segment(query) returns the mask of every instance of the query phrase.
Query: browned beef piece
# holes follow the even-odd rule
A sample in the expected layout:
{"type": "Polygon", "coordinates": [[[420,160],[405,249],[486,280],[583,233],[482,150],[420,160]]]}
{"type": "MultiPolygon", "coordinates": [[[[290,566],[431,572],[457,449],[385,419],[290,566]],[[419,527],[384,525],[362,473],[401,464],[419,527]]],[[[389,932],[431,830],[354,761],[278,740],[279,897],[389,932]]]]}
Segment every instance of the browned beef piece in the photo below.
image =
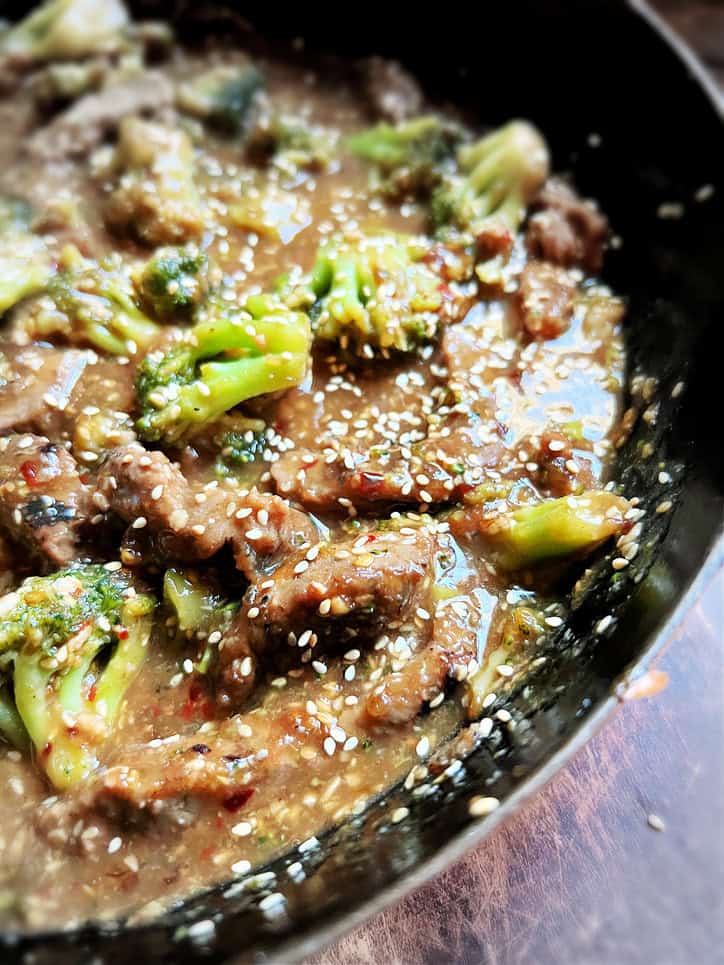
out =
{"type": "Polygon", "coordinates": [[[551,178],[546,183],[531,207],[533,214],[529,220],[526,239],[528,248],[533,256],[566,267],[579,266],[591,273],[599,273],[602,264],[603,248],[608,229],[607,220],[592,201],[582,200],[568,184],[558,178],[551,178]]]}
{"type": "Polygon", "coordinates": [[[62,411],[67,405],[88,363],[88,354],[72,349],[65,350],[36,345],[22,346],[3,344],[0,348],[0,431],[5,432],[12,429],[36,431],[54,436],[63,419],[62,411]]]}
{"type": "Polygon", "coordinates": [[[393,122],[398,122],[409,118],[419,113],[423,105],[423,94],[416,80],[399,62],[374,56],[364,61],[362,66],[364,88],[374,114],[378,118],[393,122]]]}
{"type": "Polygon", "coordinates": [[[219,647],[219,669],[217,696],[221,706],[239,705],[252,689],[257,671],[257,659],[271,649],[285,648],[289,644],[313,648],[320,642],[333,643],[336,649],[351,645],[353,640],[372,640],[385,629],[399,624],[417,600],[424,596],[432,578],[432,563],[436,545],[435,539],[424,529],[405,532],[377,531],[351,538],[341,543],[318,545],[285,561],[270,580],[255,584],[248,590],[241,610],[219,647]]]}
{"type": "Polygon", "coordinates": [[[386,450],[374,449],[364,452],[340,451],[331,460],[318,453],[296,450],[285,452],[270,470],[280,494],[295,499],[310,508],[332,511],[353,507],[357,510],[378,509],[382,506],[443,504],[456,500],[479,483],[486,467],[498,467],[505,452],[500,442],[481,442],[475,419],[454,414],[423,442],[407,447],[393,446],[386,450]]]}
{"type": "Polygon", "coordinates": [[[43,161],[54,161],[64,157],[82,157],[102,142],[106,135],[113,131],[124,117],[131,115],[150,116],[172,107],[174,100],[174,88],[166,73],[154,70],[147,70],[120,83],[111,84],[100,91],[86,94],[26,140],[26,148],[31,157],[43,161]]]}
{"type": "Polygon", "coordinates": [[[574,312],[577,289],[576,285],[566,270],[556,265],[540,261],[529,261],[521,274],[517,300],[523,326],[528,335],[534,338],[553,339],[563,334],[569,327],[574,312]]]}
{"type": "Polygon", "coordinates": [[[231,545],[237,567],[250,579],[272,572],[289,554],[316,539],[316,528],[307,515],[291,507],[278,496],[256,491],[237,491],[221,486],[192,485],[166,455],[158,451],[147,451],[139,443],[112,450],[98,473],[95,500],[98,507],[105,511],[110,510],[130,525],[132,533],[142,530],[150,536],[154,556],[192,563],[208,559],[227,545],[231,545]]]}
{"type": "Polygon", "coordinates": [[[536,468],[531,473],[532,479],[543,494],[555,497],[567,495],[577,492],[598,488],[601,484],[600,478],[594,469],[590,442],[583,440],[575,445],[566,432],[553,428],[548,428],[539,436],[522,440],[520,446],[526,456],[529,464],[534,464],[536,468]]]}
{"type": "Polygon", "coordinates": [[[449,678],[463,680],[477,668],[477,663],[481,617],[480,608],[476,599],[472,594],[439,604],[435,609],[430,635],[426,643],[409,660],[401,670],[388,674],[374,690],[365,703],[364,712],[370,725],[407,722],[418,715],[423,705],[438,696],[443,690],[449,678]]]}
{"type": "Polygon", "coordinates": [[[0,524],[14,541],[24,544],[34,553],[59,566],[67,565],[80,554],[79,530],[87,521],[90,508],[90,489],[81,482],[75,461],[65,448],[51,444],[47,438],[27,434],[0,438],[0,524]]]}

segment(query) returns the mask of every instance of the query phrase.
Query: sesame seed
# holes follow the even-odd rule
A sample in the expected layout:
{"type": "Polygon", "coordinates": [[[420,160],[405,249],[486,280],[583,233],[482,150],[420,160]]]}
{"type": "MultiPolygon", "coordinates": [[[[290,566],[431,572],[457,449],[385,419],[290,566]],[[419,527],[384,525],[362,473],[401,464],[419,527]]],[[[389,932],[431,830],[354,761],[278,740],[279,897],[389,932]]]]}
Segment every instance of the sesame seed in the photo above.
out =
{"type": "Polygon", "coordinates": [[[673,504],[671,500],[666,500],[657,505],[656,510],[656,514],[664,514],[670,511],[673,504]]]}
{"type": "Polygon", "coordinates": [[[142,516],[138,516],[132,524],[132,529],[141,529],[147,526],[147,519],[142,516]]]}
{"type": "Polygon", "coordinates": [[[107,851],[110,854],[114,854],[121,848],[122,844],[122,840],[119,836],[115,836],[110,840],[108,844],[107,851]]]}
{"type": "Polygon", "coordinates": [[[392,823],[397,824],[404,820],[409,814],[409,809],[406,807],[399,807],[392,813],[391,818],[392,823]]]}
{"type": "Polygon", "coordinates": [[[487,816],[498,807],[500,803],[499,799],[494,797],[478,796],[474,796],[469,802],[468,808],[469,812],[472,817],[480,817],[487,816]]]}
{"type": "Polygon", "coordinates": [[[355,666],[351,665],[345,669],[344,674],[344,678],[348,683],[355,679],[356,674],[356,670],[355,666]]]}
{"type": "Polygon", "coordinates": [[[345,742],[343,746],[343,751],[351,751],[355,749],[358,745],[358,738],[355,736],[350,736],[345,742]]]}
{"type": "Polygon", "coordinates": [[[206,526],[202,524],[196,524],[191,527],[191,532],[196,535],[201,536],[206,532],[206,526]]]}
{"type": "Polygon", "coordinates": [[[439,706],[443,702],[444,698],[444,692],[441,692],[429,701],[429,708],[433,709],[439,706]]]}
{"type": "Polygon", "coordinates": [[[500,664],[495,668],[497,673],[502,677],[509,678],[513,676],[514,672],[513,668],[506,664],[500,664]]]}
{"type": "Polygon", "coordinates": [[[610,614],[605,616],[597,623],[595,628],[595,632],[599,634],[603,634],[610,627],[613,622],[613,618],[610,614]]]}
{"type": "Polygon", "coordinates": [[[247,836],[253,831],[252,826],[248,821],[244,821],[234,825],[231,829],[231,833],[236,836],[242,837],[247,836]]]}
{"type": "Polygon", "coordinates": [[[309,567],[309,562],[306,560],[302,560],[296,564],[293,570],[294,574],[299,575],[305,572],[309,567]]]}
{"type": "Polygon", "coordinates": [[[320,661],[312,661],[312,667],[317,674],[322,675],[327,674],[327,666],[320,661]]]}
{"type": "Polygon", "coordinates": [[[560,452],[564,450],[566,446],[564,441],[560,440],[553,439],[548,442],[548,449],[552,452],[560,452]]]}
{"type": "Polygon", "coordinates": [[[330,611],[331,607],[331,601],[328,597],[320,602],[318,609],[319,614],[323,616],[328,615],[330,611]]]}
{"type": "Polygon", "coordinates": [[[152,490],[150,495],[152,500],[156,501],[160,499],[163,493],[163,484],[157,484],[152,490]]]}
{"type": "Polygon", "coordinates": [[[428,736],[423,736],[418,742],[415,749],[417,756],[422,758],[426,757],[429,753],[430,749],[430,742],[428,736]]]}
{"type": "Polygon", "coordinates": [[[665,831],[665,823],[662,818],[655,814],[652,813],[647,816],[647,822],[649,826],[654,830],[660,832],[665,831]]]}
{"type": "Polygon", "coordinates": [[[326,737],[323,743],[323,748],[325,752],[328,756],[332,756],[334,754],[336,747],[336,743],[332,737],[326,737]]]}
{"type": "Polygon", "coordinates": [[[260,525],[265,526],[269,523],[269,515],[268,510],[262,509],[257,512],[257,519],[260,525]]]}
{"type": "Polygon", "coordinates": [[[563,625],[563,619],[558,616],[550,616],[546,617],[544,622],[551,628],[557,628],[563,625]]]}
{"type": "Polygon", "coordinates": [[[258,606],[252,606],[248,611],[247,615],[249,619],[254,619],[259,616],[260,610],[258,606]]]}
{"type": "Polygon", "coordinates": [[[478,734],[484,739],[491,735],[494,725],[494,721],[489,716],[481,719],[478,726],[478,734]]]}
{"type": "Polygon", "coordinates": [[[252,528],[245,533],[245,539],[253,541],[262,538],[263,533],[260,529],[256,528],[252,528]]]}
{"type": "Polygon", "coordinates": [[[611,566],[614,570],[619,571],[623,569],[629,565],[629,560],[623,557],[617,557],[613,559],[611,566]]]}
{"type": "Polygon", "coordinates": [[[247,860],[242,859],[236,862],[231,865],[231,870],[233,874],[238,875],[243,875],[247,873],[251,870],[251,863],[247,860]]]}

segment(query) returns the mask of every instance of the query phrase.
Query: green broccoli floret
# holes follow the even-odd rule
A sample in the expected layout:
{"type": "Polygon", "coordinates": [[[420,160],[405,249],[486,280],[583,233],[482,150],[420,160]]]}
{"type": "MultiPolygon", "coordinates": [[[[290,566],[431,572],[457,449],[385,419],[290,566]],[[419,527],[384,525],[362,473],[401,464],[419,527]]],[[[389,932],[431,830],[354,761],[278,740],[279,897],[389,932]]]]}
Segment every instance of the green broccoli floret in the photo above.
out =
{"type": "Polygon", "coordinates": [[[141,365],[137,383],[137,392],[142,414],[137,424],[138,433],[146,440],[174,443],[215,421],[246,399],[292,387],[303,380],[308,367],[311,337],[309,322],[305,314],[291,310],[273,295],[249,296],[240,310],[222,299],[211,299],[198,321],[169,351],[151,353],[141,365]]]}
{"type": "Polygon", "coordinates": [[[482,532],[497,564],[506,570],[515,570],[590,554],[593,550],[612,536],[622,533],[626,525],[625,516],[631,505],[625,498],[604,490],[594,490],[525,506],[487,521],[482,532]]]}
{"type": "Polygon", "coordinates": [[[165,247],[158,249],[144,267],[135,283],[142,302],[155,317],[163,321],[179,321],[188,319],[195,309],[203,300],[208,292],[209,282],[207,257],[196,245],[190,244],[183,247],[165,247]]]}
{"type": "Polygon", "coordinates": [[[212,662],[218,638],[208,641],[209,636],[226,630],[239,607],[238,603],[229,601],[211,582],[192,570],[182,570],[174,568],[165,571],[163,585],[164,602],[175,618],[178,631],[190,639],[197,639],[202,644],[194,668],[197,673],[207,674],[212,662]]]}
{"type": "Polygon", "coordinates": [[[100,264],[83,258],[75,248],[67,246],[61,256],[58,272],[49,279],[41,294],[18,307],[13,316],[13,331],[22,332],[30,339],[59,339],[68,344],[86,345],[113,355],[131,355],[146,348],[159,336],[160,328],[137,307],[133,286],[129,275],[118,258],[110,257],[100,264]]]}
{"type": "Polygon", "coordinates": [[[134,592],[128,575],[122,571],[111,572],[102,565],[74,565],[48,577],[30,577],[18,589],[0,599],[0,654],[13,659],[12,673],[15,708],[35,748],[38,762],[56,788],[64,789],[85,779],[98,765],[97,752],[114,729],[125,694],[143,662],[151,634],[154,599],[134,592]]]}
{"type": "Polygon", "coordinates": [[[214,67],[180,85],[177,96],[178,106],[184,111],[203,120],[212,127],[230,136],[237,136],[248,127],[252,109],[257,96],[265,87],[264,77],[252,63],[236,65],[225,65],[214,67]]]}
{"type": "Polygon", "coordinates": [[[22,720],[17,710],[12,689],[11,681],[3,681],[0,672],[0,736],[15,748],[22,751],[29,750],[29,738],[22,720]]]}
{"type": "Polygon", "coordinates": [[[194,178],[194,151],[188,135],[180,128],[172,128],[134,116],[127,116],[120,122],[118,141],[112,165],[120,175],[118,185],[106,201],[105,216],[107,224],[114,230],[129,232],[142,242],[153,246],[184,243],[201,238],[205,225],[204,212],[194,178]]]}
{"type": "Polygon", "coordinates": [[[461,146],[457,153],[459,172],[446,177],[432,196],[432,224],[440,231],[454,230],[474,240],[485,238],[493,226],[512,236],[516,232],[525,215],[526,208],[548,175],[548,151],[542,136],[532,125],[523,121],[512,121],[475,142],[461,146]]]}
{"type": "Polygon", "coordinates": [[[383,194],[390,197],[411,196],[419,197],[428,195],[439,184],[444,172],[445,162],[452,157],[453,147],[461,133],[455,126],[431,115],[417,117],[394,125],[384,122],[355,134],[347,139],[346,144],[351,152],[375,166],[377,177],[373,186],[383,194]]]}
{"type": "Polygon", "coordinates": [[[228,476],[250,466],[263,452],[267,445],[266,426],[263,420],[240,416],[220,420],[213,441],[217,448],[217,455],[215,470],[218,476],[228,476]]]}
{"type": "Polygon", "coordinates": [[[70,59],[114,51],[123,43],[129,23],[128,11],[120,0],[48,0],[0,38],[0,54],[21,62],[36,62],[54,59],[70,59]]]}
{"type": "Polygon", "coordinates": [[[0,315],[24,298],[41,289],[52,273],[52,263],[43,240],[30,232],[31,209],[23,200],[0,196],[0,315]]]}
{"type": "Polygon", "coordinates": [[[321,171],[327,170],[335,158],[338,139],[336,133],[301,116],[278,112],[268,112],[259,118],[248,138],[247,150],[252,159],[261,162],[269,161],[284,172],[302,169],[321,171]]]}
{"type": "Polygon", "coordinates": [[[324,243],[319,250],[308,282],[314,301],[310,312],[315,336],[321,339],[338,341],[342,349],[370,358],[377,352],[387,356],[392,351],[410,352],[435,335],[443,302],[441,278],[423,261],[424,249],[410,236],[381,235],[357,240],[334,239],[324,243]]]}

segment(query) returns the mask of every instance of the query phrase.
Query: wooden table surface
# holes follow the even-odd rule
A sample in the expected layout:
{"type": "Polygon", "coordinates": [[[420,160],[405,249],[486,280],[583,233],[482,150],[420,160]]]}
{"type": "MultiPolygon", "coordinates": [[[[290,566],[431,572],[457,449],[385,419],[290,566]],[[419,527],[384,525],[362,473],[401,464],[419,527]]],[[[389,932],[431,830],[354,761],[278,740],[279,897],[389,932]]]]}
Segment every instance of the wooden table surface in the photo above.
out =
{"type": "MultiPolygon", "coordinates": [[[[612,720],[532,802],[475,850],[434,881],[336,943],[315,959],[313,965],[478,965],[722,965],[724,959],[724,569],[713,578],[658,665],[669,677],[668,687],[656,697],[624,704],[612,720]]],[[[661,0],[657,6],[688,38],[724,82],[724,2],[661,0]]]]}

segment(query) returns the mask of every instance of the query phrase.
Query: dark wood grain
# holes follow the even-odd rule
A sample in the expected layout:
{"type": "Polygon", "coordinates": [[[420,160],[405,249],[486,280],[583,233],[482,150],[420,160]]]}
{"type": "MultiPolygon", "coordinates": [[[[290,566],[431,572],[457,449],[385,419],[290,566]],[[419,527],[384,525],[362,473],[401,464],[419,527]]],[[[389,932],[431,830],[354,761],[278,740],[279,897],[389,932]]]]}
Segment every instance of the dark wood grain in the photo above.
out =
{"type": "MultiPolygon", "coordinates": [[[[657,666],[669,675],[668,687],[655,697],[624,704],[614,718],[523,812],[496,831],[491,838],[431,883],[350,934],[313,960],[315,965],[440,965],[453,962],[489,965],[711,965],[724,960],[724,573],[718,572],[657,666]]],[[[656,5],[691,42],[724,84],[724,2],[661,1],[656,5]]]]}

